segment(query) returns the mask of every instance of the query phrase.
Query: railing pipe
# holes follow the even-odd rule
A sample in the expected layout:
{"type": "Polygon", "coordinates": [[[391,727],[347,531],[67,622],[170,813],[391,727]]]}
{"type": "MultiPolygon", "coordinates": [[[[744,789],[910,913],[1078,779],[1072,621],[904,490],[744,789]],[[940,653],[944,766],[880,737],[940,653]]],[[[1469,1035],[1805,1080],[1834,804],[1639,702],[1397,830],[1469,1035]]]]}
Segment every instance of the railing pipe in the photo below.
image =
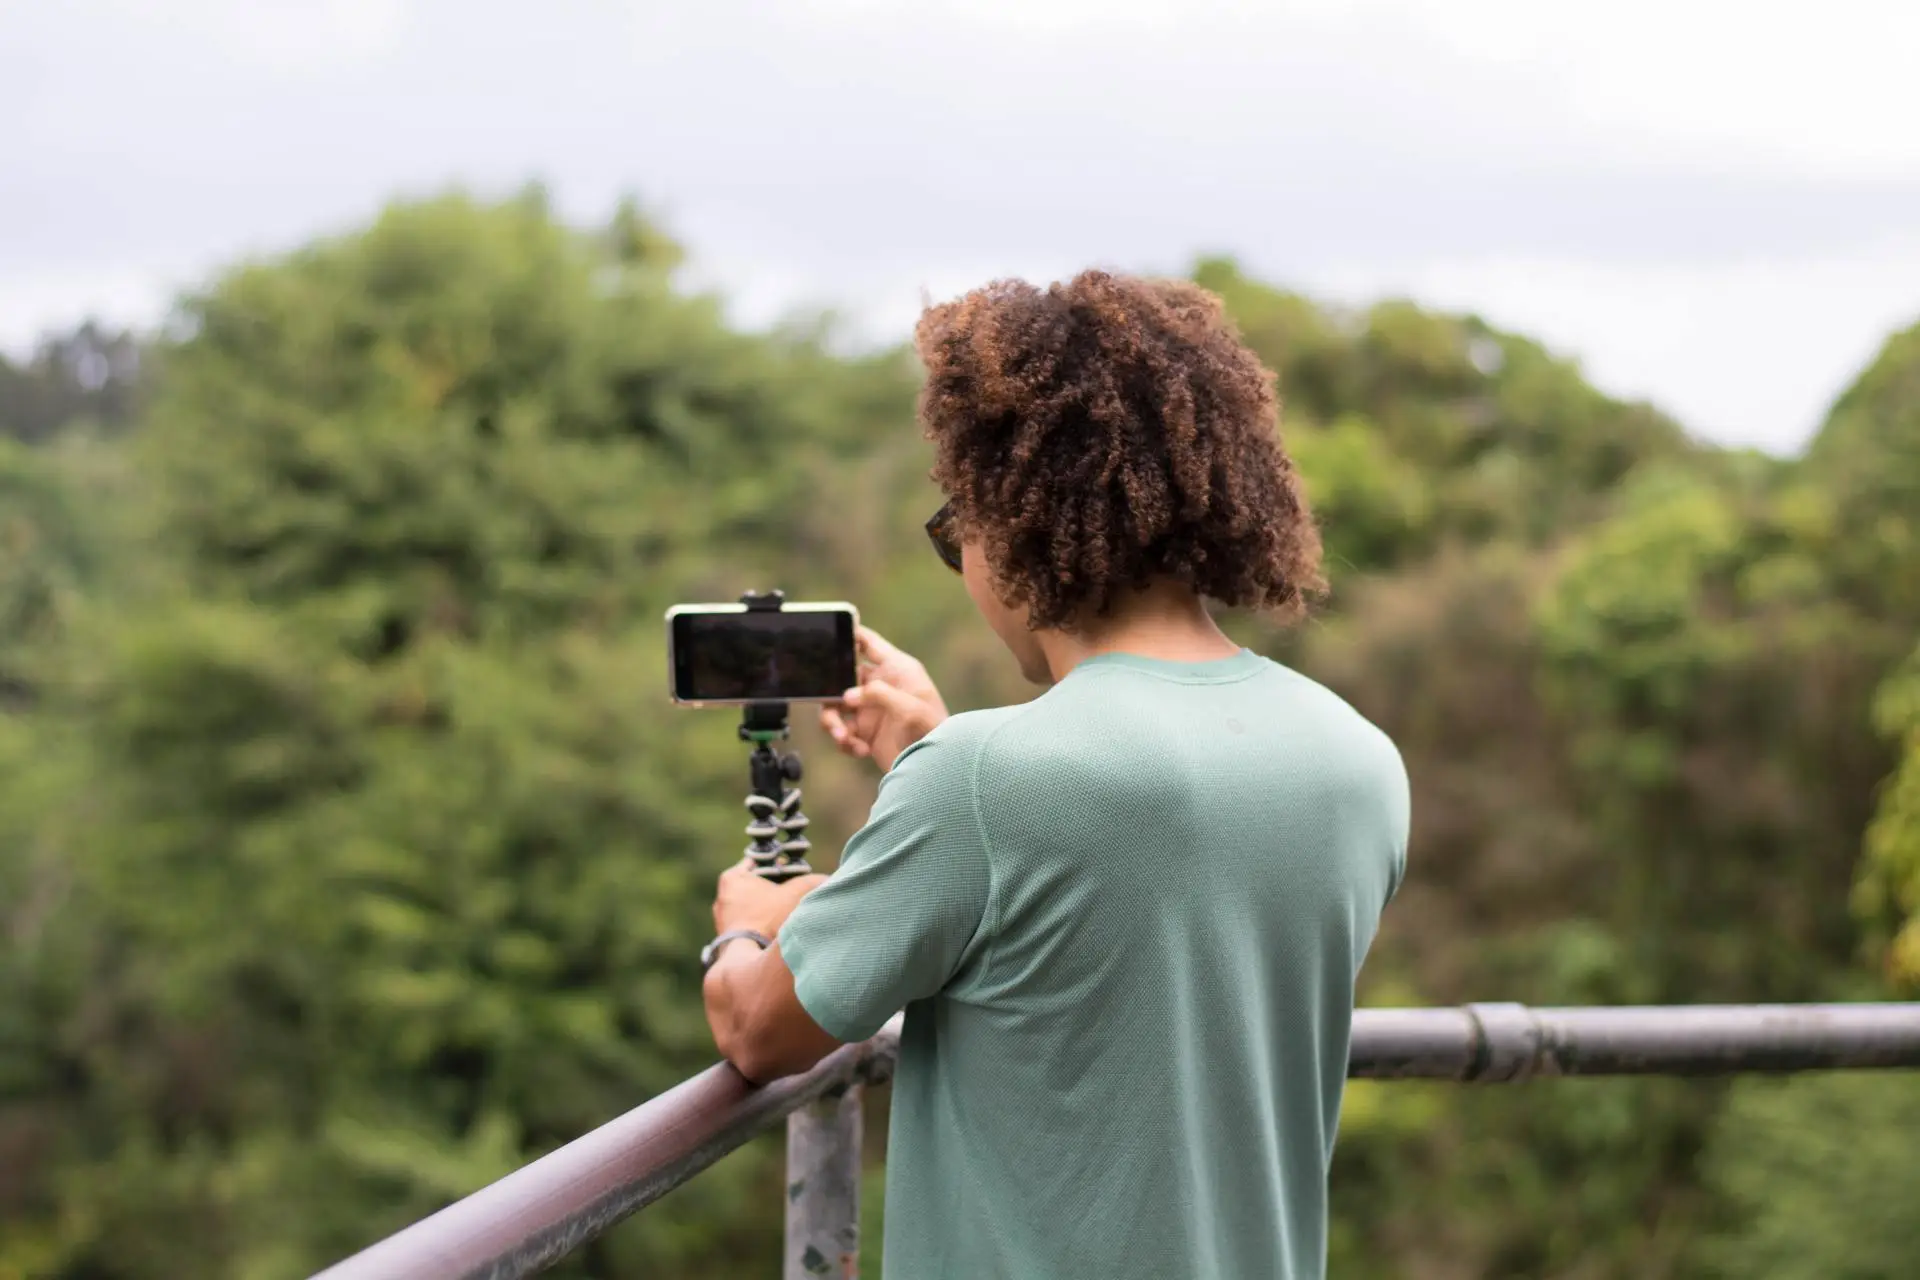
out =
{"type": "Polygon", "coordinates": [[[534,1274],[671,1190],[805,1105],[856,1083],[890,1079],[898,1048],[898,1018],[870,1042],[842,1047],[808,1072],[755,1089],[728,1064],[719,1063],[603,1126],[324,1271],[313,1280],[506,1280],[534,1274]]]}
{"type": "Polygon", "coordinates": [[[1349,1076],[1380,1078],[1422,1078],[1494,1083],[1541,1077],[1655,1074],[1685,1076],[1920,1066],[1920,1004],[1858,1004],[1543,1008],[1493,1003],[1441,1009],[1360,1010],[1354,1017],[1349,1076]]]}
{"type": "MultiPolygon", "coordinates": [[[[897,1017],[871,1041],[838,1050],[809,1072],[755,1089],[726,1064],[717,1065],[626,1114],[314,1277],[323,1280],[508,1280],[538,1271],[790,1115],[787,1277],[848,1274],[857,1241],[859,1084],[890,1078],[901,1032],[897,1017]]],[[[1496,1083],[1557,1076],[1704,1075],[1874,1068],[1920,1068],[1920,1004],[1884,1004],[1551,1008],[1479,1003],[1458,1008],[1358,1010],[1353,1018],[1348,1075],[1496,1083]]]]}

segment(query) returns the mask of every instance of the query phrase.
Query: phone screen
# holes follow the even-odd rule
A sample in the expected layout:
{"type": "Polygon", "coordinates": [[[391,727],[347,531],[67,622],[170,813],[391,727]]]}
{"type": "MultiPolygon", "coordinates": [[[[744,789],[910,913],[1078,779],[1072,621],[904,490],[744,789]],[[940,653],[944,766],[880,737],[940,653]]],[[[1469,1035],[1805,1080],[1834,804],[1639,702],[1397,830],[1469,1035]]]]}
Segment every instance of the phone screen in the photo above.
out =
{"type": "Polygon", "coordinates": [[[688,702],[825,701],[837,699],[856,682],[854,616],[850,609],[787,609],[779,611],[682,611],[670,617],[675,699],[688,702]]]}

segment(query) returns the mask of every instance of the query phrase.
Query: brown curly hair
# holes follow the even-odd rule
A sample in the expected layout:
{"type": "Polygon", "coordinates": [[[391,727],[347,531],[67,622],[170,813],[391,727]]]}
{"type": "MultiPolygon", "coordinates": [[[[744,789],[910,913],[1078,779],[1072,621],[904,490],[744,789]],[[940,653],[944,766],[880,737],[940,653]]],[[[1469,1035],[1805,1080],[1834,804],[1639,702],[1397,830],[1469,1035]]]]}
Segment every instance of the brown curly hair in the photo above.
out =
{"type": "Polygon", "coordinates": [[[1063,628],[1110,611],[1125,590],[1172,578],[1225,605],[1264,608],[1295,616],[1323,589],[1320,539],[1297,475],[1281,445],[1273,378],[1241,340],[1215,296],[1192,284],[1089,271],[1043,290],[1018,280],[999,281],[923,312],[914,338],[928,375],[919,401],[922,423],[937,452],[932,477],[946,493],[960,528],[982,539],[999,593],[1009,606],[1027,605],[1032,628],[1063,628]]]}

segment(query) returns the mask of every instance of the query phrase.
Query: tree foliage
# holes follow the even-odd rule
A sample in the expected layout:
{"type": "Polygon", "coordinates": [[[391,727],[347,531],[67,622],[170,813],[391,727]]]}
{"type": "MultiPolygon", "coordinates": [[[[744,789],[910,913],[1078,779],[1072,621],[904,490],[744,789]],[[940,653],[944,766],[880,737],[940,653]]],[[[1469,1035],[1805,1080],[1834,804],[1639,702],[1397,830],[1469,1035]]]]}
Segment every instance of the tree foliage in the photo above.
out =
{"type": "MultiPolygon", "coordinates": [[[[366,227],[231,269],[182,302],[168,336],[139,349],[83,329],[1,377],[0,514],[0,1275],[89,1280],[301,1276],[657,1093],[711,1060],[694,971],[711,881],[737,848],[742,755],[729,718],[666,706],[660,610],[764,586],[855,601],[874,624],[923,657],[961,708],[1027,696],[918,529],[935,502],[911,411],[915,372],[902,351],[836,355],[829,325],[744,333],[679,280],[680,249],[631,202],[598,229],[564,226],[533,189],[495,204],[455,195],[391,207],[366,227]]],[[[1325,526],[1335,590],[1332,612],[1288,634],[1236,617],[1233,632],[1332,684],[1401,743],[1416,789],[1412,869],[1364,979],[1369,1002],[1731,1000],[1849,997],[1920,979],[1920,534],[1920,329],[1898,336],[1842,399],[1806,459],[1778,461],[1702,448],[1651,408],[1610,399],[1533,341],[1399,300],[1346,311],[1259,283],[1222,258],[1198,264],[1281,382],[1286,434],[1325,526]]],[[[1657,1081],[1482,1091],[1382,1083],[1353,1088],[1335,1164],[1334,1274],[1363,1277],[1877,1276],[1912,1243],[1892,1201],[1822,1183],[1823,1111],[1896,1134],[1911,1101],[1893,1081],[1769,1088],[1657,1081]]],[[[735,1156],[567,1264],[569,1275],[731,1275],[772,1267],[781,1203],[774,1147],[735,1156]]],[[[799,727],[817,845],[828,854],[862,818],[873,783],[799,727]]],[[[1872,1143],[1861,1187],[1920,1176],[1899,1142],[1872,1143]]]]}
{"type": "Polygon", "coordinates": [[[1736,1086],[1708,1157],[1712,1180],[1724,1193],[1726,1221],[1710,1238],[1703,1256],[1708,1273],[1731,1279],[1758,1276],[1779,1280],[1892,1280],[1909,1275],[1920,1252],[1920,1217],[1914,1215],[1912,1189],[1920,1168],[1911,1137],[1920,1123],[1920,1075],[1903,1072],[1877,1076],[1808,1077],[1789,1082],[1745,1081],[1736,1086]]]}
{"type": "MultiPolygon", "coordinates": [[[[810,441],[820,466],[859,431],[876,382],[907,403],[897,369],[842,364],[805,343],[731,333],[712,300],[681,295],[627,218],[606,235],[570,232],[532,194],[496,208],[452,198],[392,210],[366,231],[233,271],[185,305],[189,339],[159,354],[165,375],[136,449],[153,489],[152,531],[183,570],[178,589],[99,628],[93,671],[72,690],[94,803],[81,828],[86,898],[110,942],[80,958],[103,1006],[47,1066],[74,1121],[44,1158],[71,1187],[29,1232],[52,1274],[177,1275],[160,1222],[197,1222],[207,1274],[294,1275],[427,1211],[673,1083],[711,1058],[690,958],[705,934],[698,904],[737,826],[738,761],[725,728],[664,713],[659,610],[684,592],[737,594],[750,568],[793,561],[772,539],[808,495],[808,467],[780,464],[791,441],[810,441]]],[[[686,1265],[696,1244],[718,1265],[777,1226],[777,1217],[718,1210],[768,1170],[753,1159],[690,1191],[698,1230],[661,1213],[577,1263],[584,1270],[686,1265]]]]}
{"type": "Polygon", "coordinates": [[[63,432],[86,427],[112,433],[125,429],[138,417],[145,389],[142,342],[133,332],[110,330],[90,321],[69,332],[49,335],[22,361],[14,362],[0,354],[0,439],[12,439],[31,444],[44,443],[63,432]]]}
{"type": "Polygon", "coordinates": [[[1890,678],[1880,691],[1876,711],[1879,725],[1901,753],[1898,767],[1881,792],[1879,807],[1867,834],[1866,857],[1856,895],[1857,908],[1885,939],[1884,960],[1890,979],[1908,990],[1920,990],[1920,652],[1918,648],[1903,670],[1890,678]]]}

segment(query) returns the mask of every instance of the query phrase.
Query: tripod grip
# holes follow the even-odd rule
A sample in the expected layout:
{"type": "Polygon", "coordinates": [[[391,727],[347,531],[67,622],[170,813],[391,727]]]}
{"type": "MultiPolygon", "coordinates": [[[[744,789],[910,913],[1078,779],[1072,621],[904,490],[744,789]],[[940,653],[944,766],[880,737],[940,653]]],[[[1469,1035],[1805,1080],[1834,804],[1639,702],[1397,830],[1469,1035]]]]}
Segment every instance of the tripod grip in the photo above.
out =
{"type": "Polygon", "coordinates": [[[756,874],[776,882],[812,872],[805,858],[811,847],[804,833],[810,822],[799,809],[801,794],[797,788],[784,788],[778,802],[757,791],[744,800],[751,818],[745,830],[750,842],[744,853],[755,865],[756,874]]]}

